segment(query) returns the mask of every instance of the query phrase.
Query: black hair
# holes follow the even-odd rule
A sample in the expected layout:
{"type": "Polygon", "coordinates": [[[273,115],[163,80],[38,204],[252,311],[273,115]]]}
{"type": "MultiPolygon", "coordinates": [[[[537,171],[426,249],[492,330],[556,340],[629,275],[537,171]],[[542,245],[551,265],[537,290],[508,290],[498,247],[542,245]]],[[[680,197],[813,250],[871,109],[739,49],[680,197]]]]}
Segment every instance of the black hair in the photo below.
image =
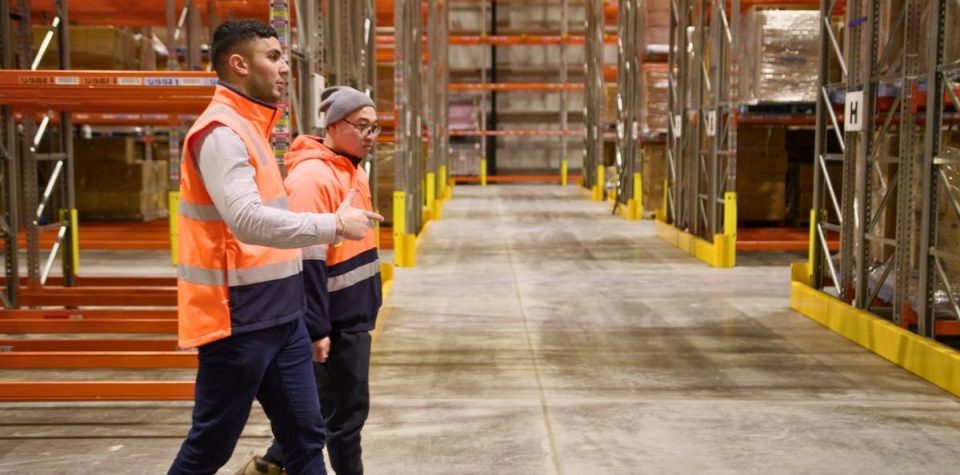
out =
{"type": "Polygon", "coordinates": [[[211,61],[220,78],[223,79],[227,68],[226,62],[230,55],[237,52],[238,47],[257,38],[277,38],[278,34],[274,28],[258,20],[230,20],[219,25],[214,32],[211,48],[211,61]]]}

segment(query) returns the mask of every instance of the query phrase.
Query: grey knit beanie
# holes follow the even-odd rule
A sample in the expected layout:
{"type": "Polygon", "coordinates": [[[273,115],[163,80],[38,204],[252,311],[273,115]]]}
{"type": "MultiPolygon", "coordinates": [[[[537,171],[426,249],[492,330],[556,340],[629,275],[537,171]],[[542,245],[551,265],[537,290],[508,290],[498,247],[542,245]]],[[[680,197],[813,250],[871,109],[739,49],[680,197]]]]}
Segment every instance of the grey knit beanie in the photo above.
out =
{"type": "Polygon", "coordinates": [[[325,121],[327,126],[335,123],[345,118],[352,113],[364,107],[375,107],[375,104],[371,98],[365,94],[349,86],[334,86],[324,89],[321,93],[321,102],[319,108],[320,112],[326,112],[325,121]]]}

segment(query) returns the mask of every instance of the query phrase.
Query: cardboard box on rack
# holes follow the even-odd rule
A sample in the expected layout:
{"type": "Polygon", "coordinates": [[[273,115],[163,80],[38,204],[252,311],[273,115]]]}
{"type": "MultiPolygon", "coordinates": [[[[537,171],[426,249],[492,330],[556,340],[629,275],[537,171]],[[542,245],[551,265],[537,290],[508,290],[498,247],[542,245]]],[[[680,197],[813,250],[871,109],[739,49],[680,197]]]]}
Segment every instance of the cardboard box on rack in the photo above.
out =
{"type": "Polygon", "coordinates": [[[737,198],[738,210],[738,219],[742,222],[780,222],[785,218],[785,185],[784,181],[776,182],[769,181],[763,182],[754,182],[748,187],[741,187],[738,178],[738,194],[737,198]]]}
{"type": "Polygon", "coordinates": [[[76,196],[77,209],[82,220],[123,220],[146,221],[164,218],[167,216],[166,193],[162,192],[115,191],[77,191],[76,196]]]}
{"type": "Polygon", "coordinates": [[[666,144],[662,143],[648,143],[643,146],[642,176],[643,182],[643,217],[652,217],[657,211],[663,207],[663,200],[664,182],[667,176],[666,144]]]}
{"type": "MultiPolygon", "coordinates": [[[[71,26],[69,30],[70,40],[69,47],[70,53],[70,68],[85,70],[130,70],[137,69],[139,62],[139,50],[133,37],[127,30],[110,27],[71,26]]],[[[55,38],[51,43],[40,64],[40,69],[59,69],[58,48],[58,43],[55,38]]],[[[33,40],[35,53],[40,46],[50,28],[36,27],[33,30],[33,40]]]]}
{"type": "Polygon", "coordinates": [[[168,171],[166,162],[156,161],[139,161],[128,163],[104,161],[100,162],[77,162],[75,169],[75,183],[77,191],[138,191],[149,192],[166,191],[166,187],[168,171]]]}
{"type": "Polygon", "coordinates": [[[89,161],[98,162],[106,161],[110,162],[133,163],[144,158],[144,144],[133,137],[99,137],[87,139],[74,137],[74,155],[76,163],[89,161]]]}

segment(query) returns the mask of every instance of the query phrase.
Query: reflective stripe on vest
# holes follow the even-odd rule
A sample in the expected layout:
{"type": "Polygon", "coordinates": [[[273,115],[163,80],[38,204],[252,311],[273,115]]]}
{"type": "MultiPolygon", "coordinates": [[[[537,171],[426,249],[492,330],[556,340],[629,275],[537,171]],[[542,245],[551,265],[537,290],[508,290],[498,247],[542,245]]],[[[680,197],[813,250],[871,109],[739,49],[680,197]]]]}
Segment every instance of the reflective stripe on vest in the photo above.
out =
{"type": "Polygon", "coordinates": [[[247,285],[282,279],[294,275],[299,274],[302,270],[302,261],[299,257],[288,261],[263,265],[253,268],[228,269],[227,273],[228,277],[228,285],[232,287],[236,286],[247,285]]]}
{"type": "Polygon", "coordinates": [[[327,279],[327,291],[332,292],[344,289],[374,276],[379,273],[379,261],[375,260],[350,271],[327,279]]]}
{"type": "Polygon", "coordinates": [[[327,261],[328,246],[317,245],[309,246],[302,249],[303,259],[306,260],[327,261]]]}
{"type": "Polygon", "coordinates": [[[178,278],[188,282],[201,285],[218,286],[224,285],[224,276],[227,276],[227,285],[231,287],[254,284],[277,280],[298,274],[303,270],[300,258],[288,261],[264,265],[252,268],[230,269],[225,272],[221,269],[211,269],[183,264],[178,264],[178,278]]]}
{"type": "Polygon", "coordinates": [[[190,283],[201,285],[216,286],[223,286],[223,281],[224,273],[222,269],[210,269],[183,264],[178,264],[178,278],[190,283]]]}
{"type": "Polygon", "coordinates": [[[185,217],[197,221],[222,221],[222,218],[214,205],[204,205],[187,202],[182,199],[179,202],[179,214],[185,217]]]}

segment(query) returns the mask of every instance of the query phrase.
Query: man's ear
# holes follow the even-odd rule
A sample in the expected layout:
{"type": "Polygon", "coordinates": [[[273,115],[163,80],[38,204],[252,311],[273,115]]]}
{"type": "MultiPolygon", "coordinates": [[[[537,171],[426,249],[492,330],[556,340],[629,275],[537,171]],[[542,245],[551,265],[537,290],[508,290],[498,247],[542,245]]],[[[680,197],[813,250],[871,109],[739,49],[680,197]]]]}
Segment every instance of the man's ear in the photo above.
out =
{"type": "Polygon", "coordinates": [[[237,75],[241,77],[246,77],[249,73],[249,64],[245,57],[238,53],[232,53],[228,58],[228,63],[229,69],[237,75]]]}

